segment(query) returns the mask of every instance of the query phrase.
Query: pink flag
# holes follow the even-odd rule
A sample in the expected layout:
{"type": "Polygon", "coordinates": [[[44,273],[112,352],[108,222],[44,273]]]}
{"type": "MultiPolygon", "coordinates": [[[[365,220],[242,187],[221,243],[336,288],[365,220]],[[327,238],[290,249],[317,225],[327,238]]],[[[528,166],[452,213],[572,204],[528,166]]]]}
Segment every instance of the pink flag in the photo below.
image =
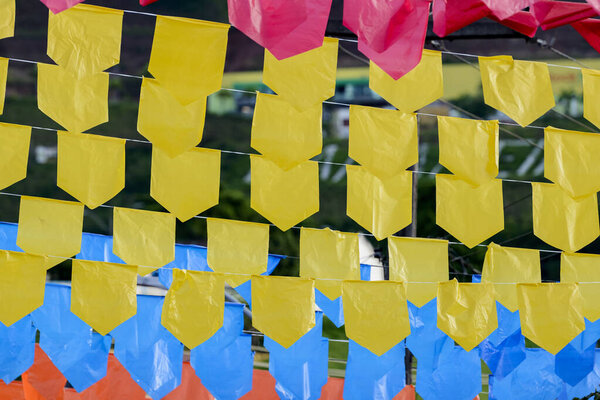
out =
{"type": "Polygon", "coordinates": [[[597,51],[600,52],[600,19],[594,19],[590,18],[572,23],[571,26],[576,29],[579,34],[597,51]]]}
{"type": "Polygon", "coordinates": [[[562,1],[546,0],[539,0],[531,7],[534,16],[543,30],[551,29],[598,15],[594,8],[588,4],[562,1]]]}
{"type": "Polygon", "coordinates": [[[537,21],[531,12],[521,11],[508,18],[504,20],[500,20],[491,15],[487,16],[491,19],[498,22],[503,25],[511,29],[529,37],[533,37],[537,30],[538,26],[537,21]]]}
{"type": "Polygon", "coordinates": [[[586,0],[588,4],[589,4],[594,8],[596,12],[600,14],[600,0],[586,0]]]}
{"type": "Polygon", "coordinates": [[[72,7],[84,1],[85,0],[42,0],[40,1],[49,8],[52,13],[56,14],[67,9],[72,7]]]}
{"type": "Polygon", "coordinates": [[[432,9],[433,15],[433,30],[436,35],[443,37],[456,31],[488,15],[490,12],[487,6],[480,0],[434,0],[432,9]]]}
{"type": "Polygon", "coordinates": [[[494,16],[500,20],[504,20],[514,15],[518,12],[529,6],[531,0],[481,0],[489,9],[494,16]]]}
{"type": "Polygon", "coordinates": [[[157,1],[158,0],[139,0],[139,4],[143,6],[146,6],[153,3],[157,1]]]}

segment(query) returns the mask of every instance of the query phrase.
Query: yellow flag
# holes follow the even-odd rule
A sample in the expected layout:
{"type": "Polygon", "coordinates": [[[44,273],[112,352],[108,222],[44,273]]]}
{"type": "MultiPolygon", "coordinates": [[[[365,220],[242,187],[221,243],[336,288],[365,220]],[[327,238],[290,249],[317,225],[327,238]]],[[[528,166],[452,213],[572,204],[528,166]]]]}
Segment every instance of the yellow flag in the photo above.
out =
{"type": "Polygon", "coordinates": [[[600,188],[600,167],[597,162],[597,157],[600,152],[600,136],[596,133],[579,132],[546,127],[544,138],[544,176],[568,192],[571,197],[582,197],[598,192],[600,188]]]}
{"type": "Polygon", "coordinates": [[[543,115],[555,105],[549,71],[546,63],[515,60],[510,56],[496,56],[492,57],[479,57],[479,63],[485,103],[490,106],[504,113],[522,126],[528,125],[543,115]]]}
{"type": "Polygon", "coordinates": [[[532,183],[533,225],[534,234],[543,241],[566,252],[576,252],[596,239],[600,233],[597,199],[596,193],[580,198],[574,199],[558,185],[545,183],[532,183]]]}
{"type": "Polygon", "coordinates": [[[341,297],[341,290],[342,280],[360,280],[360,260],[358,234],[333,231],[329,228],[323,229],[315,229],[302,227],[300,237],[300,277],[315,278],[315,287],[331,300],[341,297]]]}
{"type": "MultiPolygon", "coordinates": [[[[19,211],[19,225],[17,233],[17,244],[24,252],[46,256],[72,257],[81,250],[81,239],[83,228],[83,204],[70,201],[53,200],[36,197],[22,196],[19,211]]],[[[59,258],[48,260],[55,265],[65,260],[59,258]]]]}
{"type": "Polygon", "coordinates": [[[46,270],[48,262],[46,257],[39,256],[18,252],[0,250],[0,272],[2,275],[0,282],[0,322],[7,326],[10,326],[36,309],[43,305],[44,298],[44,293],[46,277],[46,270]]]}
{"type": "Polygon", "coordinates": [[[251,275],[259,275],[267,271],[269,240],[269,225],[264,224],[221,219],[207,218],[208,241],[207,248],[207,263],[214,271],[226,274],[225,279],[232,287],[236,287],[249,280],[251,275]]]}
{"type": "Polygon", "coordinates": [[[443,96],[443,80],[441,51],[424,50],[422,58],[419,64],[409,72],[397,80],[395,80],[374,63],[370,62],[369,75],[369,87],[374,91],[399,110],[406,113],[411,113],[433,102],[443,96]]]}
{"type": "Polygon", "coordinates": [[[403,281],[406,287],[408,300],[417,307],[421,307],[437,296],[437,283],[449,280],[448,241],[446,240],[403,237],[389,237],[388,241],[389,257],[389,281],[403,281]]]}
{"type": "Polygon", "coordinates": [[[291,277],[269,276],[252,276],[251,280],[252,290],[252,326],[287,349],[315,326],[315,303],[314,284],[313,280],[291,277]]]}
{"type": "Polygon", "coordinates": [[[561,253],[560,276],[562,283],[579,283],[579,289],[582,296],[583,304],[583,316],[593,323],[600,318],[600,255],[592,254],[561,253]]]}
{"type": "Polygon", "coordinates": [[[519,301],[519,311],[522,334],[542,348],[553,354],[557,353],[586,328],[583,313],[583,300],[578,285],[574,283],[538,283],[536,284],[518,284],[517,289],[519,301]]]}
{"type": "Polygon", "coordinates": [[[15,17],[16,11],[16,0],[0,0],[0,39],[6,38],[14,36],[15,17]]]}
{"type": "Polygon", "coordinates": [[[57,178],[58,186],[91,209],[95,208],[109,200],[116,195],[125,187],[125,140],[97,135],[67,133],[69,132],[58,132],[58,157],[57,178]]]}
{"type": "Polygon", "coordinates": [[[398,111],[379,108],[351,105],[349,113],[349,156],[368,170],[374,175],[384,179],[398,174],[418,162],[418,129],[417,118],[415,114],[408,114],[398,111]]]}
{"type": "Polygon", "coordinates": [[[105,70],[119,63],[120,55],[123,11],[90,5],[80,4],[56,14],[49,12],[48,33],[48,55],[59,65],[79,77],[91,75],[105,70]]]}
{"type": "Polygon", "coordinates": [[[258,93],[252,122],[251,141],[251,147],[274,162],[281,168],[288,170],[321,153],[322,145],[322,105],[317,103],[307,108],[299,110],[279,96],[266,94],[258,93]]]}
{"type": "Polygon", "coordinates": [[[322,46],[282,60],[277,60],[269,51],[265,50],[263,74],[263,82],[282,98],[300,109],[308,108],[329,98],[335,94],[335,86],[337,65],[338,39],[325,38],[322,46]]]}
{"type": "Polygon", "coordinates": [[[377,240],[382,240],[399,231],[411,223],[412,219],[412,171],[403,171],[396,175],[383,179],[373,175],[363,167],[355,165],[347,165],[347,215],[364,228],[373,234],[377,240]]]}
{"type": "Polygon", "coordinates": [[[113,217],[113,253],[129,264],[139,266],[138,271],[141,275],[146,275],[163,266],[173,261],[175,257],[175,227],[176,223],[175,216],[169,213],[115,207],[113,217]]]}
{"type": "Polygon", "coordinates": [[[162,311],[161,323],[168,330],[188,348],[193,349],[214,335],[223,325],[225,292],[224,290],[225,282],[223,274],[211,272],[173,269],[173,281],[166,295],[162,311]]]}
{"type": "Polygon", "coordinates": [[[178,156],[171,158],[157,147],[153,147],[152,155],[150,195],[166,209],[177,217],[180,221],[184,222],[218,204],[219,200],[221,152],[217,150],[198,148],[194,148],[178,156]]]}
{"type": "Polygon", "coordinates": [[[502,186],[502,181],[494,179],[477,187],[473,187],[468,183],[453,175],[439,174],[436,177],[436,223],[468,247],[473,247],[504,229],[504,216],[502,186]]]}
{"type": "Polygon", "coordinates": [[[319,211],[319,186],[318,163],[313,161],[307,161],[287,171],[280,168],[273,162],[262,156],[251,155],[251,207],[283,231],[288,229],[319,211]]]}
{"type": "Polygon", "coordinates": [[[229,25],[186,18],[159,16],[156,19],[156,24],[150,60],[148,70],[181,104],[186,105],[206,97],[220,89],[225,61],[229,25]]]}
{"type": "Polygon", "coordinates": [[[345,324],[345,332],[348,337],[378,356],[382,355],[396,345],[410,334],[410,327],[405,289],[403,283],[387,281],[344,281],[342,285],[342,299],[345,324]]]}
{"type": "Polygon", "coordinates": [[[455,278],[453,280],[439,283],[437,297],[437,327],[453,339],[466,351],[472,350],[491,334],[498,326],[496,304],[493,294],[494,288],[493,284],[479,283],[459,283],[455,278]]]}
{"type": "Polygon", "coordinates": [[[13,184],[22,180],[26,177],[31,133],[31,128],[27,126],[0,123],[0,189],[3,189],[13,184]]]}
{"type": "Polygon", "coordinates": [[[498,175],[499,161],[499,128],[498,121],[485,121],[438,116],[439,148],[439,162],[458,177],[476,186],[486,183],[498,175]]]}
{"type": "Polygon", "coordinates": [[[80,133],[108,121],[108,99],[109,77],[108,73],[97,73],[78,78],[72,72],[59,66],[39,63],[38,68],[38,108],[68,131],[71,132],[80,133]]]}
{"type": "Polygon", "coordinates": [[[137,299],[136,295],[137,285],[137,275],[135,266],[95,261],[73,260],[72,267],[71,311],[103,336],[109,333],[116,327],[136,314],[137,310],[137,299]]]}
{"type": "MultiPolygon", "coordinates": [[[[9,59],[0,57],[0,115],[3,113],[5,98],[7,78],[8,71],[8,67],[9,59]]],[[[0,4],[1,2],[4,0],[0,0],[0,4]]]]}
{"type": "Polygon", "coordinates": [[[207,99],[203,97],[196,101],[186,105],[181,104],[158,80],[143,78],[140,97],[137,128],[139,133],[163,151],[170,157],[174,157],[192,149],[200,143],[203,133],[207,99]]]}
{"type": "Polygon", "coordinates": [[[598,94],[600,91],[600,71],[587,69],[582,69],[583,87],[583,104],[584,108],[583,113],[584,117],[598,127],[600,126],[600,110],[598,94]]]}
{"type": "Polygon", "coordinates": [[[495,297],[500,303],[513,312],[518,309],[518,301],[516,283],[541,283],[541,268],[539,251],[531,249],[506,247],[500,246],[494,243],[490,243],[485,256],[482,273],[482,282],[487,283],[497,283],[494,287],[495,297]]]}

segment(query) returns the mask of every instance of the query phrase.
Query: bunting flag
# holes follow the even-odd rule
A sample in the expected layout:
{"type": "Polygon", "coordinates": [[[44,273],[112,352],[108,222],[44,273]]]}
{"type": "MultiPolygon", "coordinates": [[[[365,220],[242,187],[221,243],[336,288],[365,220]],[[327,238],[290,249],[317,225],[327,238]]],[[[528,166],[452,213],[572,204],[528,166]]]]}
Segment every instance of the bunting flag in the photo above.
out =
{"type": "Polygon", "coordinates": [[[535,236],[549,244],[564,251],[575,252],[579,250],[596,239],[600,234],[597,198],[596,193],[583,197],[574,199],[558,185],[545,183],[532,183],[533,227],[535,236]]]}
{"type": "Polygon", "coordinates": [[[594,322],[600,318],[600,270],[598,266],[600,262],[600,256],[592,254],[576,254],[562,253],[560,267],[560,280],[564,283],[578,283],[579,290],[583,301],[583,316],[590,321],[594,322]]]}
{"type": "Polygon", "coordinates": [[[169,263],[175,259],[175,229],[176,221],[173,214],[115,207],[113,217],[113,230],[114,234],[113,253],[129,264],[138,266],[138,274],[146,275],[169,263]]]}
{"type": "Polygon", "coordinates": [[[166,295],[160,323],[188,348],[192,349],[204,342],[212,336],[223,326],[224,308],[224,290],[225,282],[223,274],[210,272],[190,271],[175,269],[173,273],[173,282],[166,295]],[[198,318],[199,314],[203,318],[198,318]]]}
{"type": "Polygon", "coordinates": [[[520,11],[508,18],[503,20],[498,19],[492,15],[488,15],[489,18],[513,30],[531,38],[535,36],[538,28],[538,23],[531,11],[520,11]]]}
{"type": "Polygon", "coordinates": [[[443,80],[441,52],[429,50],[423,50],[423,54],[421,60],[418,65],[407,74],[396,80],[389,75],[382,69],[372,62],[369,69],[369,87],[374,91],[399,110],[405,113],[411,113],[435,101],[443,96],[443,80]],[[411,93],[411,96],[406,96],[406,93],[411,93]]]}
{"type": "Polygon", "coordinates": [[[336,79],[338,46],[338,39],[325,38],[317,48],[283,60],[278,59],[266,50],[264,55],[263,82],[281,98],[295,107],[300,111],[311,108],[334,96],[336,79]]]}
{"type": "Polygon", "coordinates": [[[405,282],[408,301],[418,307],[422,307],[437,296],[437,283],[447,281],[449,277],[448,244],[447,240],[413,238],[405,237],[389,237],[388,241],[389,259],[389,280],[394,281],[405,282]]]}
{"type": "Polygon", "coordinates": [[[547,127],[544,131],[544,177],[557,184],[573,198],[579,198],[591,195],[600,190],[600,166],[596,165],[595,155],[600,151],[600,137],[595,133],[580,132],[547,127]]]}
{"type": "Polygon", "coordinates": [[[322,147],[322,107],[319,102],[306,108],[299,110],[279,96],[257,93],[251,132],[251,146],[282,169],[288,170],[321,153],[322,147]]]}
{"type": "Polygon", "coordinates": [[[0,354],[0,379],[7,385],[16,379],[30,368],[34,361],[35,344],[37,331],[32,322],[31,317],[27,316],[8,327],[0,323],[0,342],[3,346],[3,350],[0,354]]]}
{"type": "Polygon", "coordinates": [[[436,223],[468,247],[473,247],[504,229],[504,216],[502,186],[502,180],[494,179],[482,185],[475,187],[453,175],[440,174],[436,176],[436,223]]]}
{"type": "Polygon", "coordinates": [[[8,187],[26,178],[30,144],[31,132],[31,127],[4,123],[0,123],[0,190],[8,187]]]}
{"type": "Polygon", "coordinates": [[[334,300],[342,296],[342,280],[360,280],[360,263],[358,234],[333,231],[329,228],[323,229],[313,229],[302,227],[300,235],[300,277],[315,279],[315,287],[330,300],[334,300]]]}
{"type": "Polygon", "coordinates": [[[521,328],[523,335],[544,349],[553,354],[557,353],[586,328],[583,315],[583,300],[577,284],[571,283],[538,283],[536,284],[518,284],[517,288],[521,328]]]}
{"type": "MultiPolygon", "coordinates": [[[[581,20],[570,24],[584,39],[589,45],[597,51],[600,51],[600,33],[598,29],[600,22],[597,18],[589,18],[587,19],[581,20]]],[[[584,71],[584,69],[581,70],[584,71]]]]}
{"type": "Polygon", "coordinates": [[[439,153],[439,163],[459,178],[466,181],[475,186],[485,184],[498,175],[499,163],[499,128],[498,121],[485,121],[439,116],[438,121],[439,153]]]}
{"type": "Polygon", "coordinates": [[[544,30],[556,28],[567,24],[598,15],[596,11],[589,4],[565,1],[541,0],[536,0],[531,2],[531,9],[533,14],[538,22],[539,26],[544,30]]]}
{"type": "Polygon", "coordinates": [[[437,299],[438,313],[437,326],[461,346],[464,350],[469,351],[473,349],[498,328],[495,297],[489,295],[494,292],[494,285],[483,283],[479,284],[471,283],[459,283],[455,278],[453,280],[439,283],[437,299]]]}
{"type": "Polygon", "coordinates": [[[16,8],[16,0],[0,0],[0,39],[2,39],[14,36],[14,32],[16,8]]]}
{"type": "Polygon", "coordinates": [[[410,328],[406,298],[406,293],[404,284],[400,282],[384,281],[344,281],[342,285],[342,298],[344,310],[345,326],[346,335],[358,344],[366,348],[376,355],[381,356],[395,346],[410,334],[410,328]]]}
{"type": "Polygon", "coordinates": [[[416,114],[408,114],[398,111],[379,108],[351,105],[349,113],[349,131],[348,152],[349,156],[364,167],[372,174],[381,178],[388,178],[399,174],[418,162],[418,126],[416,114]]]}
{"type": "Polygon", "coordinates": [[[71,311],[95,330],[102,335],[106,335],[126,320],[136,315],[137,305],[136,291],[137,281],[136,266],[94,261],[72,260],[72,274],[71,311]]]}
{"type": "Polygon", "coordinates": [[[513,312],[518,309],[518,301],[516,283],[541,283],[541,268],[539,251],[535,250],[518,248],[504,247],[498,245],[492,242],[488,246],[484,261],[482,272],[481,281],[485,283],[493,283],[495,298],[510,311],[513,312]]]}
{"type": "Polygon", "coordinates": [[[55,14],[59,13],[80,3],[85,0],[39,0],[49,8],[51,12],[55,14]]]}
{"type": "Polygon", "coordinates": [[[432,7],[433,23],[433,32],[440,37],[446,36],[488,15],[490,11],[483,1],[479,0],[435,0],[432,7]]]}
{"type": "Polygon", "coordinates": [[[0,115],[3,113],[5,100],[6,88],[8,73],[8,69],[9,59],[7,58],[0,57],[0,115]]]}
{"type": "Polygon", "coordinates": [[[250,280],[250,275],[258,275],[267,272],[269,239],[269,225],[265,224],[235,221],[222,219],[208,218],[207,223],[208,240],[207,249],[207,262],[211,269],[224,274],[225,281],[234,288],[250,280]]]}
{"type": "Polygon", "coordinates": [[[319,211],[319,186],[318,163],[313,161],[307,161],[287,171],[280,168],[275,163],[264,157],[256,155],[250,155],[251,169],[251,207],[284,232],[288,229],[319,211]]]}
{"type": "Polygon", "coordinates": [[[251,280],[252,286],[252,325],[267,336],[285,348],[288,348],[315,326],[315,305],[314,284],[313,280],[290,277],[282,277],[252,276],[251,280]]]}
{"type": "Polygon", "coordinates": [[[598,127],[600,127],[600,108],[598,105],[598,99],[597,94],[600,89],[600,71],[587,69],[581,69],[582,76],[583,96],[583,105],[584,107],[583,114],[586,119],[598,127]]]}
{"type": "Polygon", "coordinates": [[[373,234],[377,240],[383,240],[409,225],[412,221],[412,191],[413,177],[411,171],[403,171],[399,174],[382,179],[373,175],[363,167],[354,165],[346,165],[347,177],[347,215],[364,228],[373,234]]]}
{"type": "Polygon", "coordinates": [[[530,3],[535,3],[530,0],[482,0],[484,4],[488,7],[494,16],[501,20],[503,20],[512,16],[518,12],[530,6],[530,3]]]}
{"type": "Polygon", "coordinates": [[[496,56],[492,57],[479,57],[479,63],[485,103],[507,115],[523,127],[528,125],[543,115],[555,105],[551,82],[547,64],[539,62],[513,60],[512,56],[496,56]]]}
{"type": "Polygon", "coordinates": [[[101,205],[116,195],[125,187],[125,140],[97,135],[57,132],[58,140],[57,185],[92,210],[101,205]]]}
{"type": "Polygon", "coordinates": [[[152,155],[150,193],[153,198],[182,222],[186,221],[218,204],[219,200],[221,156],[220,151],[211,149],[195,148],[171,159],[165,152],[153,146],[152,155]]]}

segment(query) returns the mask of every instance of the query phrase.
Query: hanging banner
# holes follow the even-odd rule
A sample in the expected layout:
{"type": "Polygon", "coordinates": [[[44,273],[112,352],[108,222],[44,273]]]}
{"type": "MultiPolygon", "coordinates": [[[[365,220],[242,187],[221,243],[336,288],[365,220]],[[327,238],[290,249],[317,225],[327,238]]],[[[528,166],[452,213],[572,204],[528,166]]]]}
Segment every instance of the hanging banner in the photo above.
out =
{"type": "Polygon", "coordinates": [[[176,220],[172,214],[142,210],[115,207],[113,217],[113,253],[128,264],[138,266],[138,274],[146,275],[171,262],[175,259],[175,230],[176,220]]]}
{"type": "Polygon", "coordinates": [[[342,285],[342,299],[344,310],[346,336],[366,348],[379,357],[395,346],[410,334],[410,325],[404,284],[400,282],[380,281],[344,281],[342,285]]]}
{"type": "Polygon", "coordinates": [[[371,174],[363,167],[355,165],[346,165],[347,177],[347,215],[369,232],[373,234],[377,240],[383,240],[409,225],[412,221],[412,171],[403,171],[399,174],[385,179],[381,179],[371,174]]]}
{"type": "Polygon", "coordinates": [[[186,221],[218,204],[219,200],[220,178],[221,154],[218,150],[195,148],[171,159],[165,152],[153,146],[152,155],[151,176],[150,195],[159,203],[182,222],[186,221]]]}
{"type": "Polygon", "coordinates": [[[466,351],[470,351],[478,345],[494,331],[498,328],[495,298],[490,294],[494,293],[494,286],[486,283],[460,283],[455,279],[439,283],[438,288],[437,302],[438,310],[437,327],[453,339],[466,351]]]}
{"type": "Polygon", "coordinates": [[[251,132],[251,147],[256,150],[283,169],[288,170],[321,153],[322,147],[322,105],[317,103],[307,108],[299,110],[279,96],[257,93],[251,132]]]}
{"type": "Polygon", "coordinates": [[[250,155],[251,167],[251,207],[284,232],[288,229],[319,211],[319,186],[318,163],[313,161],[307,161],[287,171],[280,168],[273,162],[264,157],[256,155],[250,155]]]}
{"type": "Polygon", "coordinates": [[[389,281],[405,282],[408,300],[417,307],[422,307],[437,296],[437,283],[449,280],[448,240],[397,237],[388,237],[389,263],[389,281]]]}
{"type": "Polygon", "coordinates": [[[264,224],[221,219],[207,218],[208,241],[207,248],[207,263],[214,272],[224,273],[224,280],[234,288],[249,280],[251,275],[259,275],[267,271],[269,240],[269,224],[264,224]]]}
{"type": "Polygon", "coordinates": [[[0,0],[0,39],[2,39],[14,36],[15,17],[16,11],[16,0],[0,0]]]}
{"type": "Polygon", "coordinates": [[[252,326],[267,336],[287,349],[315,326],[315,305],[314,280],[291,277],[269,276],[252,276],[251,280],[252,286],[252,326]]]}
{"type": "Polygon", "coordinates": [[[263,73],[263,82],[281,98],[289,103],[299,110],[302,110],[313,107],[334,96],[335,90],[337,66],[338,40],[331,38],[325,38],[320,46],[314,49],[286,59],[278,59],[265,49],[263,73]]]}
{"type": "Polygon", "coordinates": [[[381,178],[388,178],[399,174],[418,162],[418,127],[417,116],[393,110],[355,105],[351,105],[349,113],[349,128],[348,155],[374,175],[381,178]]]}
{"type": "Polygon", "coordinates": [[[77,134],[57,131],[58,138],[57,185],[89,208],[94,209],[114,197],[125,187],[125,140],[116,138],[85,134],[77,134]]]}
{"type": "Polygon", "coordinates": [[[490,106],[502,112],[511,118],[521,126],[527,126],[543,115],[555,105],[551,82],[547,64],[539,62],[513,60],[512,56],[496,56],[492,57],[479,57],[479,63],[485,103],[490,106]]]}
{"type": "Polygon", "coordinates": [[[31,134],[31,127],[4,123],[0,123],[0,190],[8,187],[26,178],[31,134]]]}
{"type": "Polygon", "coordinates": [[[562,253],[560,265],[560,279],[561,283],[578,283],[579,290],[583,301],[583,316],[591,322],[597,321],[600,317],[600,270],[598,267],[600,264],[600,256],[593,254],[562,253]]]}
{"type": "MultiPolygon", "coordinates": [[[[583,113],[583,117],[598,127],[600,127],[600,108],[598,105],[600,100],[598,96],[600,89],[600,71],[583,68],[581,71],[582,75],[583,97],[583,104],[584,108],[583,113]]],[[[593,20],[599,22],[599,21],[593,20]]]]}
{"type": "Polygon", "coordinates": [[[7,58],[0,57],[0,115],[3,113],[5,100],[6,91],[6,87],[8,74],[8,69],[9,59],[7,58]]]}
{"type": "Polygon", "coordinates": [[[315,287],[330,300],[335,300],[341,296],[342,280],[360,280],[360,263],[358,234],[333,231],[329,228],[323,229],[302,228],[300,234],[300,277],[315,279],[315,287]]]}
{"type": "Polygon", "coordinates": [[[499,126],[498,121],[483,121],[459,118],[438,116],[439,163],[459,178],[477,186],[487,183],[498,175],[499,163],[499,126]]]}
{"type": "Polygon", "coordinates": [[[600,234],[597,198],[595,193],[578,199],[574,199],[557,185],[545,183],[532,183],[533,229],[535,236],[549,244],[564,251],[575,252],[594,241],[600,234]]]}

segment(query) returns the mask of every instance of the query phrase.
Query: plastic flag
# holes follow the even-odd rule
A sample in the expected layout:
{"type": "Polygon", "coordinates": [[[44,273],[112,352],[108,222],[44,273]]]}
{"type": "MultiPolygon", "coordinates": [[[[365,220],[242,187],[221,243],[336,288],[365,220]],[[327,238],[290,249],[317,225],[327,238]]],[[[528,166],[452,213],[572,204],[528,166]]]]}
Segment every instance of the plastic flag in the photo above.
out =
{"type": "Polygon", "coordinates": [[[493,57],[479,57],[479,63],[485,103],[507,115],[521,126],[527,126],[543,115],[555,105],[547,63],[515,60],[510,56],[495,56],[493,57]]]}
{"type": "Polygon", "coordinates": [[[0,323],[0,379],[6,384],[10,383],[30,368],[34,361],[34,356],[36,336],[37,331],[32,322],[31,317],[27,316],[14,323],[12,326],[8,327],[0,323]]]}
{"type": "Polygon", "coordinates": [[[408,73],[400,78],[395,80],[375,64],[371,61],[369,72],[369,87],[374,91],[399,110],[406,113],[411,113],[435,101],[443,95],[443,80],[441,52],[429,50],[423,50],[423,55],[421,60],[417,66],[408,73]]]}
{"type": "Polygon", "coordinates": [[[199,345],[193,348],[193,354],[199,355],[197,354],[208,353],[217,354],[224,350],[235,342],[243,332],[244,324],[244,310],[246,306],[240,303],[232,303],[226,302],[224,305],[223,325],[208,339],[199,345]]]}
{"type": "Polygon", "coordinates": [[[443,37],[452,33],[488,15],[490,11],[488,7],[480,0],[437,0],[433,2],[432,10],[433,20],[433,30],[436,35],[443,37]]]}
{"type": "Polygon", "coordinates": [[[251,207],[284,232],[288,229],[319,211],[319,186],[318,163],[313,161],[307,161],[287,171],[280,168],[273,162],[261,156],[250,155],[251,167],[251,207]]]}
{"type": "Polygon", "coordinates": [[[372,174],[381,178],[387,178],[399,174],[418,162],[418,129],[417,118],[415,114],[407,114],[398,111],[379,108],[351,105],[349,113],[349,156],[368,170],[372,174]]]}
{"type": "Polygon", "coordinates": [[[583,315],[583,300],[577,284],[569,283],[539,283],[537,284],[517,284],[519,303],[519,309],[522,333],[526,337],[542,348],[553,354],[557,353],[586,328],[583,315]]]}
{"type": "Polygon", "coordinates": [[[581,294],[583,302],[583,316],[591,322],[594,322],[600,318],[600,269],[598,268],[600,264],[600,256],[595,254],[561,253],[560,278],[562,283],[579,283],[579,290],[581,294]]]}
{"type": "Polygon", "coordinates": [[[485,5],[489,8],[493,15],[502,20],[503,20],[512,16],[521,10],[530,6],[531,0],[482,0],[485,5]]]}
{"type": "Polygon", "coordinates": [[[564,251],[575,252],[582,248],[596,239],[600,233],[597,199],[596,193],[578,199],[574,199],[558,185],[545,183],[532,183],[533,225],[534,234],[545,242],[564,251]]]}
{"type": "Polygon", "coordinates": [[[313,280],[290,277],[251,276],[252,288],[252,310],[253,316],[252,325],[267,336],[284,347],[288,348],[315,326],[315,305],[314,284],[313,280]]]}
{"type": "Polygon", "coordinates": [[[487,183],[498,175],[499,161],[499,128],[498,121],[486,121],[438,116],[439,163],[459,178],[477,186],[487,183]]]}
{"type": "Polygon", "coordinates": [[[57,185],[71,195],[91,209],[98,207],[116,195],[125,187],[125,140],[97,135],[58,132],[57,185]]]}
{"type": "Polygon", "coordinates": [[[165,152],[153,146],[152,157],[150,195],[166,209],[177,217],[180,221],[184,222],[218,204],[219,200],[221,154],[218,150],[195,148],[171,159],[165,152]]]}
{"type": "Polygon", "coordinates": [[[39,0],[49,8],[51,12],[55,14],[59,13],[80,3],[85,0],[39,0]]]}
{"type": "Polygon", "coordinates": [[[322,106],[319,102],[300,111],[279,96],[257,93],[256,105],[252,122],[251,139],[251,146],[256,150],[283,169],[288,170],[321,153],[322,147],[322,106]]]}
{"type": "Polygon", "coordinates": [[[492,180],[475,188],[470,184],[453,175],[439,174],[436,177],[436,223],[467,246],[471,248],[494,235],[504,229],[504,215],[502,185],[502,181],[497,179],[492,180]]]}
{"type": "Polygon", "coordinates": [[[389,280],[405,282],[407,290],[407,299],[418,308],[423,306],[437,296],[437,282],[448,281],[449,277],[448,244],[447,240],[413,238],[405,237],[389,237],[388,241],[389,257],[389,280]]]}
{"type": "Polygon", "coordinates": [[[333,231],[329,228],[323,229],[313,229],[302,227],[300,235],[300,277],[315,279],[315,287],[331,301],[341,296],[342,280],[360,280],[359,264],[360,260],[358,234],[333,231]]]}
{"type": "Polygon", "coordinates": [[[566,383],[571,386],[575,386],[593,371],[594,365],[595,345],[592,345],[580,352],[575,346],[568,344],[555,355],[555,374],[559,377],[566,383]]]}
{"type": "Polygon", "coordinates": [[[412,221],[412,199],[413,177],[411,171],[403,171],[396,175],[382,179],[372,174],[362,166],[352,165],[346,165],[347,177],[347,215],[364,228],[373,234],[377,240],[383,240],[409,225],[412,221]]]}
{"type": "Polygon", "coordinates": [[[224,304],[224,289],[225,283],[223,274],[208,272],[180,270],[176,268],[173,272],[173,282],[165,298],[161,320],[162,325],[166,328],[187,347],[191,349],[204,342],[216,333],[223,326],[224,304]],[[197,318],[200,314],[203,318],[197,318]]]}
{"type": "Polygon", "coordinates": [[[15,17],[16,11],[16,0],[0,0],[0,39],[6,38],[14,36],[15,17]]]}
{"type": "MultiPolygon", "coordinates": [[[[600,31],[597,29],[600,25],[600,21],[595,18],[590,18],[581,20],[570,24],[583,38],[589,45],[597,51],[600,51],[600,31]]],[[[584,105],[584,117],[585,115],[585,103],[584,105]]],[[[585,93],[585,86],[584,91],[585,93]]]]}
{"type": "Polygon", "coordinates": [[[114,235],[113,252],[128,264],[138,266],[138,274],[146,275],[169,263],[175,259],[175,230],[176,220],[173,214],[158,212],[115,207],[113,217],[113,229],[114,235]]]}
{"type": "Polygon", "coordinates": [[[531,2],[531,9],[533,14],[538,22],[539,26],[544,30],[552,29],[558,27],[574,22],[598,15],[591,5],[583,3],[564,1],[559,2],[550,0],[536,0],[531,2]]]}
{"type": "Polygon", "coordinates": [[[30,144],[31,128],[27,126],[0,123],[0,190],[7,187],[26,178],[27,168],[30,144]]]}
{"type": "MultiPolygon", "coordinates": [[[[508,336],[498,343],[494,343],[490,338],[495,334],[491,335],[478,346],[481,358],[486,364],[495,378],[500,379],[510,375],[523,361],[526,356],[525,340],[518,328],[517,331],[508,336]]],[[[498,310],[499,320],[499,330],[502,323],[500,319],[501,314],[498,310]]],[[[518,311],[516,314],[517,324],[519,321],[518,311]]],[[[500,303],[496,303],[498,308],[503,307],[500,303]]]]}
{"type": "Polygon", "coordinates": [[[600,89],[600,70],[581,69],[583,84],[583,103],[584,107],[583,114],[586,119],[598,127],[600,124],[600,108],[598,105],[598,99],[597,94],[600,89]]]}
{"type": "Polygon", "coordinates": [[[518,310],[518,303],[516,283],[541,283],[541,268],[539,251],[530,249],[503,247],[494,243],[490,243],[487,250],[484,261],[481,279],[483,283],[493,283],[494,291],[496,300],[502,304],[512,312],[518,310]]]}
{"type": "MultiPolygon", "coordinates": [[[[5,99],[7,78],[8,76],[8,71],[9,59],[7,58],[0,57],[0,116],[3,112],[5,99]]],[[[1,2],[3,0],[0,0],[0,4],[1,2]]],[[[0,6],[1,8],[1,3],[0,6]]]]}
{"type": "Polygon", "coordinates": [[[39,345],[36,344],[34,359],[34,364],[23,374],[21,392],[23,396],[26,392],[28,398],[59,399],[64,398],[66,379],[58,369],[54,365],[39,345]]]}
{"type": "Polygon", "coordinates": [[[344,312],[346,336],[366,348],[379,357],[396,345],[410,334],[410,328],[404,283],[387,281],[344,281],[342,285],[342,297],[344,312]]]}
{"type": "MultiPolygon", "coordinates": [[[[325,38],[318,47],[308,51],[283,60],[277,58],[267,50],[265,50],[263,73],[263,82],[281,98],[301,110],[315,106],[334,96],[336,80],[338,45],[338,39],[325,38]]],[[[290,2],[286,2],[286,7],[290,7],[290,2]]],[[[317,10],[312,9],[311,13],[317,10]]]]}
{"type": "Polygon", "coordinates": [[[238,221],[222,219],[208,218],[207,223],[208,239],[207,250],[207,262],[212,270],[225,274],[225,281],[235,288],[250,279],[250,275],[259,275],[267,271],[269,239],[269,225],[265,224],[238,221]]]}
{"type": "Polygon", "coordinates": [[[137,277],[135,266],[95,261],[72,260],[72,269],[71,311],[102,335],[106,335],[122,323],[136,314],[137,303],[136,299],[137,277]]]}

